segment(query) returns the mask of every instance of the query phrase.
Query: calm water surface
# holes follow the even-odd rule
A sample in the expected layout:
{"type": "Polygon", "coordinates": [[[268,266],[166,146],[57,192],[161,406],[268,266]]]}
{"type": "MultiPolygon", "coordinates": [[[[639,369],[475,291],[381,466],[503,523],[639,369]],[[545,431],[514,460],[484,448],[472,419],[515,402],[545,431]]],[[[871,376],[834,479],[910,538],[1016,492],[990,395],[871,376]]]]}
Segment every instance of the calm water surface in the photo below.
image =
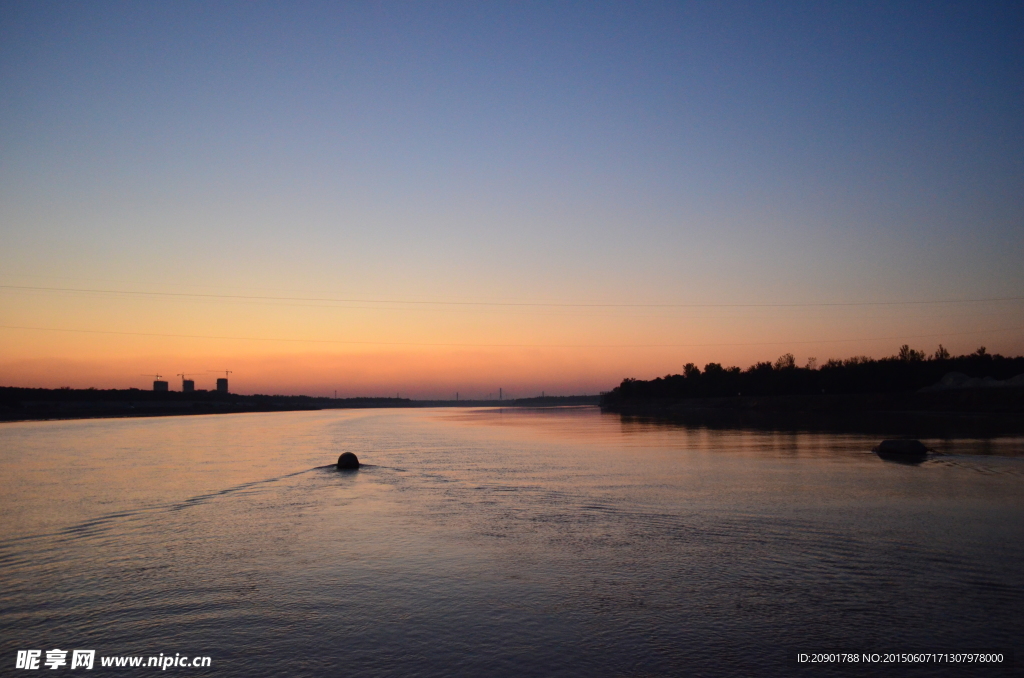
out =
{"type": "MultiPolygon", "coordinates": [[[[943,453],[916,467],[883,462],[868,451],[878,440],[857,435],[718,431],[629,422],[590,408],[547,410],[372,410],[0,424],[0,673],[13,675],[17,649],[86,648],[103,655],[210,655],[212,669],[167,669],[180,675],[301,676],[1011,675],[1013,669],[904,668],[892,671],[795,667],[791,652],[1012,649],[1024,660],[1024,439],[925,442],[943,453]],[[368,467],[347,474],[320,467],[353,450],[368,467]]],[[[97,673],[129,675],[133,670],[96,668],[97,673]]]]}

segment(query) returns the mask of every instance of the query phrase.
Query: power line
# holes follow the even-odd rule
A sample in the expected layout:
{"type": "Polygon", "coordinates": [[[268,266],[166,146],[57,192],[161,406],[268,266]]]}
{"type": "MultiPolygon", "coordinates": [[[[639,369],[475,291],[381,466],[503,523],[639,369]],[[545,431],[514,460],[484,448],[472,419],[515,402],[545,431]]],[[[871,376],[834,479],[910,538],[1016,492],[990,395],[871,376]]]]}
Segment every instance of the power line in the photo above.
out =
{"type": "Polygon", "coordinates": [[[164,292],[4,285],[0,285],[0,289],[34,291],[84,293],[177,298],[218,299],[247,301],[325,302],[344,303],[471,307],[475,306],[508,307],[589,308],[791,308],[814,307],[848,307],[930,305],[1024,301],[1024,296],[962,299],[845,302],[777,303],[583,303],[460,301],[373,299],[216,294],[204,293],[164,292]]]}
{"type": "Polygon", "coordinates": [[[1024,331],[1024,327],[1004,328],[963,332],[864,338],[800,340],[765,342],[719,342],[697,343],[645,344],[481,344],[438,342],[397,342],[257,337],[243,337],[113,331],[0,325],[0,329],[59,332],[168,338],[301,343],[319,343],[349,345],[362,345],[424,347],[487,348],[678,348],[733,346],[759,346],[880,341],[904,341],[910,339],[936,338],[1024,331]]]}

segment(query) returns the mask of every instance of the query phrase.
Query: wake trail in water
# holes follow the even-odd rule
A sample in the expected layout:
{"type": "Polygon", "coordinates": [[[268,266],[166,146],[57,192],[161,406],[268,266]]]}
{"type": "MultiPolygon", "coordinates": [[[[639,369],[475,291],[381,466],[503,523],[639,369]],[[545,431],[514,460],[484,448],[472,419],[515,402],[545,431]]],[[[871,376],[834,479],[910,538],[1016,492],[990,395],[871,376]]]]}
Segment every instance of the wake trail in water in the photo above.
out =
{"type": "Polygon", "coordinates": [[[179,511],[204,504],[212,500],[308,473],[325,467],[317,467],[271,478],[248,482],[220,490],[201,494],[178,501],[112,512],[79,522],[52,532],[28,535],[0,541],[0,563],[7,562],[9,557],[6,551],[14,546],[40,540],[57,538],[58,542],[69,541],[98,535],[113,525],[138,520],[151,515],[179,511]]]}
{"type": "Polygon", "coordinates": [[[1006,457],[971,455],[963,455],[947,453],[937,453],[930,456],[927,463],[939,467],[957,468],[987,475],[1001,475],[1024,476],[1024,460],[1018,457],[1006,457]]]}

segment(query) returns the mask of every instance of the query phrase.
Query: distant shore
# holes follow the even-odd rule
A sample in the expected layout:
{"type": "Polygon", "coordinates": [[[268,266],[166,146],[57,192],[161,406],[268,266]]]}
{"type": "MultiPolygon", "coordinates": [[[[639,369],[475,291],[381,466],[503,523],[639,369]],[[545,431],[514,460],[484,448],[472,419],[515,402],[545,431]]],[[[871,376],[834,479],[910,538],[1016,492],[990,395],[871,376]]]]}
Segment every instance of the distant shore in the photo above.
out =
{"type": "Polygon", "coordinates": [[[716,428],[750,428],[780,430],[881,433],[919,437],[984,437],[1024,433],[1024,387],[1007,388],[973,388],[942,391],[870,394],[747,396],[708,398],[618,400],[602,403],[602,411],[619,413],[623,418],[716,428]]]}
{"type": "Polygon", "coordinates": [[[102,418],[173,416],[259,412],[308,411],[329,409],[453,407],[551,407],[577,405],[598,405],[599,396],[555,396],[494,400],[416,400],[405,398],[384,398],[372,397],[338,398],[274,395],[244,395],[206,391],[183,392],[179,391],[160,392],[135,389],[45,389],[10,387],[0,387],[0,422],[102,418]]]}
{"type": "Polygon", "coordinates": [[[940,344],[931,357],[904,344],[895,355],[878,359],[858,355],[844,360],[830,359],[819,367],[813,358],[805,367],[797,367],[793,353],[782,354],[774,363],[760,362],[743,369],[709,362],[702,370],[692,363],[685,364],[681,373],[648,380],[625,378],[619,386],[601,395],[601,409],[628,417],[722,428],[750,427],[783,430],[890,433],[914,436],[983,436],[1024,433],[1024,356],[1010,357],[989,353],[984,346],[969,354],[954,356],[940,344]]]}

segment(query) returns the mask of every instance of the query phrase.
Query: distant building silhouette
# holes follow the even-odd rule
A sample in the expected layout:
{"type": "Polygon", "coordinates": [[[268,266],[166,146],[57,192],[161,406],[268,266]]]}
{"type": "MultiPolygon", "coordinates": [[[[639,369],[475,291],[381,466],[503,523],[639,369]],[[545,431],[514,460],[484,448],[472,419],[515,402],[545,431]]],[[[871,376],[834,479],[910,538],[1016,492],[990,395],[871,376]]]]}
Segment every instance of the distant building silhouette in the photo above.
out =
{"type": "Polygon", "coordinates": [[[169,390],[168,386],[168,382],[163,380],[155,380],[153,383],[153,391],[161,391],[165,392],[169,390]]]}
{"type": "Polygon", "coordinates": [[[216,388],[217,392],[224,393],[228,393],[228,378],[217,378],[216,388]]]}
{"type": "Polygon", "coordinates": [[[195,392],[195,387],[194,380],[182,380],[182,387],[183,392],[195,392]]]}

